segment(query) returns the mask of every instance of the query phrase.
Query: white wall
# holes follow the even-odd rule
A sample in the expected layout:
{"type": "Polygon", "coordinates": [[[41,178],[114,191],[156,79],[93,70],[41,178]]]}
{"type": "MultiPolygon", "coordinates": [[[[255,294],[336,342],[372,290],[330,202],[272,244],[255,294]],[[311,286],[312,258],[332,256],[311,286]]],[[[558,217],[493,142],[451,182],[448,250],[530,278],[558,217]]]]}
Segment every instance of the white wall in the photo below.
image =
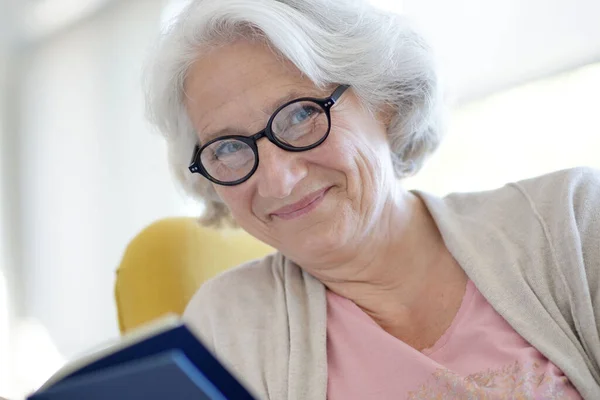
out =
{"type": "Polygon", "coordinates": [[[10,383],[9,373],[12,365],[10,353],[10,336],[15,308],[16,293],[17,271],[13,263],[9,223],[12,199],[5,194],[9,192],[11,178],[10,177],[11,158],[9,157],[11,136],[9,125],[9,79],[10,59],[13,45],[14,31],[12,13],[8,2],[0,3],[0,396],[6,396],[10,394],[10,383]]]}
{"type": "MultiPolygon", "coordinates": [[[[435,47],[451,97],[459,101],[470,100],[533,79],[554,74],[591,62],[600,60],[600,2],[596,0],[507,0],[499,1],[459,0],[450,1],[432,0],[403,0],[403,9],[406,14],[413,17],[435,47]]],[[[386,0],[391,3],[397,0],[386,0]]]]}
{"type": "MultiPolygon", "coordinates": [[[[10,313],[7,273],[8,256],[7,253],[7,228],[5,218],[7,207],[5,197],[0,194],[0,394],[4,388],[8,386],[9,353],[10,313]]],[[[2,154],[5,147],[6,139],[5,116],[4,112],[5,108],[4,96],[0,96],[0,193],[3,193],[6,186],[6,168],[4,164],[2,154]]],[[[5,59],[6,51],[0,43],[0,94],[6,83],[6,67],[5,59]]]]}
{"type": "Polygon", "coordinates": [[[562,74],[528,83],[455,108],[450,116],[447,135],[440,148],[426,164],[423,170],[415,177],[406,182],[407,187],[423,189],[439,195],[457,191],[469,191],[486,190],[501,186],[508,182],[533,177],[553,171],[580,166],[590,166],[600,169],[600,121],[597,117],[600,103],[600,62],[562,74]]]}
{"type": "Polygon", "coordinates": [[[114,272],[126,244],[143,226],[161,217],[181,214],[183,201],[175,190],[167,170],[163,140],[158,135],[152,136],[143,119],[140,79],[140,69],[149,41],[157,32],[161,9],[161,1],[136,0],[117,3],[85,23],[25,52],[22,90],[20,94],[20,162],[18,174],[21,185],[22,262],[26,304],[25,315],[39,319],[47,329],[61,353],[68,357],[117,335],[117,323],[113,298],[114,272]]]}

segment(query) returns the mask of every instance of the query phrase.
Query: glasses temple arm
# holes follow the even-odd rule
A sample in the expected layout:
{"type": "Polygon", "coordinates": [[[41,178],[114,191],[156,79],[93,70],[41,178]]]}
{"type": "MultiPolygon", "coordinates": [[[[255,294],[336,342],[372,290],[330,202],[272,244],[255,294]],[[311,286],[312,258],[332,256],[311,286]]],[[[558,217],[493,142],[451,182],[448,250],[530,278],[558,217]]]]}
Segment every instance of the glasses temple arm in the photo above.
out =
{"type": "Polygon", "coordinates": [[[339,98],[350,86],[348,85],[341,85],[337,87],[330,97],[331,100],[335,103],[339,98]]]}

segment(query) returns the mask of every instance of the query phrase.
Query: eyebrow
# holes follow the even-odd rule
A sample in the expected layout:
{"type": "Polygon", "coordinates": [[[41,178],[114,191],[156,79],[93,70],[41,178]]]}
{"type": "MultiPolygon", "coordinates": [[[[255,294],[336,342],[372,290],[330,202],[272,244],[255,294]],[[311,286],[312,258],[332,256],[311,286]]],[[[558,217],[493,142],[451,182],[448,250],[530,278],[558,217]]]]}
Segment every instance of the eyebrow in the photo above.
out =
{"type": "MultiPolygon", "coordinates": [[[[284,104],[295,99],[307,97],[321,98],[315,94],[308,94],[305,92],[302,94],[294,89],[263,107],[262,111],[270,117],[276,110],[284,104]]],[[[232,135],[245,136],[255,135],[256,131],[251,133],[237,128],[227,127],[217,131],[208,133],[204,135],[206,139],[202,142],[206,143],[219,137],[232,135]]]]}

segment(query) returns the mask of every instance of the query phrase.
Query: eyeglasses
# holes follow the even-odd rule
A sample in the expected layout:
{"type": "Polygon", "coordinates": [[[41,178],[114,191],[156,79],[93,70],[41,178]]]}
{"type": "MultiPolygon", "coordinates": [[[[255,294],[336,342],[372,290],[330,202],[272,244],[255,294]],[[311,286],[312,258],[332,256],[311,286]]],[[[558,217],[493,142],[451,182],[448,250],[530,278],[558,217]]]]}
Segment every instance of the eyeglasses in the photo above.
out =
{"type": "Polygon", "coordinates": [[[191,163],[188,170],[193,173],[199,173],[211,181],[219,185],[232,186],[240,184],[249,179],[258,168],[259,160],[259,155],[256,141],[264,137],[281,149],[293,152],[300,152],[310,150],[322,144],[328,136],[331,128],[331,119],[330,110],[340,97],[350,86],[340,84],[329,97],[322,99],[305,97],[293,100],[281,106],[274,112],[263,130],[251,136],[228,135],[211,140],[202,146],[195,146],[191,163]]]}

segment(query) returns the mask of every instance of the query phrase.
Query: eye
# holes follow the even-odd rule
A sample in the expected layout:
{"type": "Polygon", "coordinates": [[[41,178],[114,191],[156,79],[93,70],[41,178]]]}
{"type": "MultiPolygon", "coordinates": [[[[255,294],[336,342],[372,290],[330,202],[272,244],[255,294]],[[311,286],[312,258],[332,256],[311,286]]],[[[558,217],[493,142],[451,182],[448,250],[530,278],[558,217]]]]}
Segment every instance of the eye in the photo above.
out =
{"type": "Polygon", "coordinates": [[[218,146],[214,151],[215,158],[227,157],[245,149],[247,149],[247,145],[245,143],[235,140],[231,140],[227,141],[224,141],[218,145],[218,146]]]}
{"type": "Polygon", "coordinates": [[[308,105],[303,105],[303,106],[294,111],[290,116],[290,125],[296,125],[302,123],[311,118],[314,114],[319,113],[315,106],[308,105]]]}

